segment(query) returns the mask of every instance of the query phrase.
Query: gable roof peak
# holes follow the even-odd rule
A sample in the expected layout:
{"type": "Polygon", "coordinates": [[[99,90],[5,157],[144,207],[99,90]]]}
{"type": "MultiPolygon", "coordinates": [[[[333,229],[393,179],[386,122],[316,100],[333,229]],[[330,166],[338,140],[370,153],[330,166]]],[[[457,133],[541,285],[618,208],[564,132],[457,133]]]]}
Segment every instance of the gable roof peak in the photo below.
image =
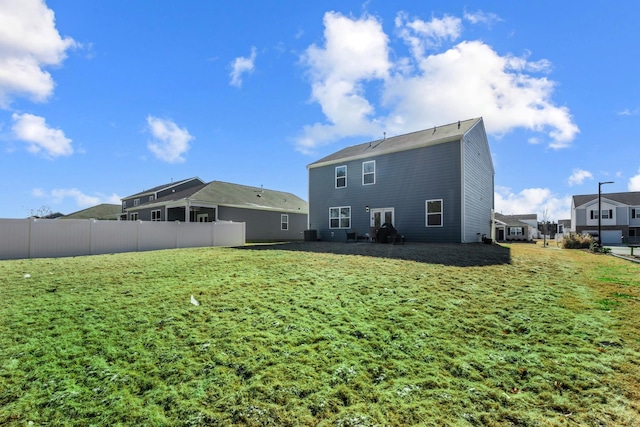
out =
{"type": "Polygon", "coordinates": [[[383,138],[367,142],[346,147],[323,158],[308,165],[307,168],[311,168],[323,166],[343,161],[356,159],[409,150],[422,147],[460,140],[468,132],[479,123],[482,123],[482,117],[456,121],[448,124],[411,132],[404,134],[388,137],[385,131],[383,138]]]}

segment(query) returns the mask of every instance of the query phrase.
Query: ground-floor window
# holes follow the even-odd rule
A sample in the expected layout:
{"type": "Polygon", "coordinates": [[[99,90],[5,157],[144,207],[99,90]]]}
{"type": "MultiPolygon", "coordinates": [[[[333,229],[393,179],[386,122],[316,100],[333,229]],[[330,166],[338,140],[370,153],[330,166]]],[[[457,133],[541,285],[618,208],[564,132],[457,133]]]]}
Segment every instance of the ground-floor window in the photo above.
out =
{"type": "Polygon", "coordinates": [[[329,223],[331,229],[338,228],[343,228],[347,229],[351,228],[351,206],[344,206],[342,207],[333,207],[329,208],[329,217],[330,225],[329,223]]]}
{"type": "Polygon", "coordinates": [[[515,236],[519,236],[523,235],[523,227],[509,227],[508,230],[508,235],[515,236]]]}
{"type": "Polygon", "coordinates": [[[426,200],[426,227],[441,227],[443,224],[443,199],[435,199],[433,200],[426,200]]]}
{"type": "Polygon", "coordinates": [[[158,210],[152,210],[151,213],[151,220],[154,221],[160,221],[161,219],[161,212],[158,208],[158,210]]]}
{"type": "Polygon", "coordinates": [[[130,220],[135,221],[133,220],[138,220],[138,213],[131,213],[130,216],[130,220]]]}
{"type": "Polygon", "coordinates": [[[281,230],[288,230],[288,226],[289,218],[287,214],[282,214],[281,217],[281,230]]]}

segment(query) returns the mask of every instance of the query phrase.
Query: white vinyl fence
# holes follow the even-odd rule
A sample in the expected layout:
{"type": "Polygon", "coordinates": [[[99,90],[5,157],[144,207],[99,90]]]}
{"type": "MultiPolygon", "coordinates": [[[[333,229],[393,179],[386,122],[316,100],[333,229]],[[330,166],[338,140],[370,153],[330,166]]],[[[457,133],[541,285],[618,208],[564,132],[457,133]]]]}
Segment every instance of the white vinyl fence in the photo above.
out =
{"type": "Polygon", "coordinates": [[[31,219],[0,219],[0,259],[13,259],[76,256],[193,247],[220,246],[240,246],[245,244],[245,223],[220,221],[216,222],[198,223],[137,221],[125,221],[42,219],[31,219]]]}

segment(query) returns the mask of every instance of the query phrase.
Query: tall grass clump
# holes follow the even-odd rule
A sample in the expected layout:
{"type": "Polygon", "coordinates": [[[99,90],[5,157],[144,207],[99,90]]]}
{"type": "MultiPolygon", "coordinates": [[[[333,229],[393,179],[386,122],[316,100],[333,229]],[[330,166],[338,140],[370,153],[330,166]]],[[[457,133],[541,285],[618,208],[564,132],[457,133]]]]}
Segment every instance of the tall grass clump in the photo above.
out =
{"type": "Polygon", "coordinates": [[[595,240],[592,235],[586,234],[571,233],[568,235],[564,236],[562,243],[562,247],[566,249],[590,249],[595,242],[595,240]]]}

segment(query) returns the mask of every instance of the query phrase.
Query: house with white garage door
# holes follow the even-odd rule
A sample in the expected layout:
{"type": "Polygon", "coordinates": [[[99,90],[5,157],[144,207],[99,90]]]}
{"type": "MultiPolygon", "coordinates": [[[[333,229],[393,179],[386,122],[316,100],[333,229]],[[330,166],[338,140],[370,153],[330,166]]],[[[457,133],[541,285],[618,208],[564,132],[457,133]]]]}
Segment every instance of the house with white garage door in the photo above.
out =
{"type": "Polygon", "coordinates": [[[598,223],[600,218],[600,229],[602,233],[602,244],[634,243],[640,243],[640,192],[624,192],[622,193],[602,193],[599,201],[598,194],[582,195],[576,195],[572,196],[571,217],[572,231],[582,234],[586,233],[594,236],[598,236],[598,223]]]}

